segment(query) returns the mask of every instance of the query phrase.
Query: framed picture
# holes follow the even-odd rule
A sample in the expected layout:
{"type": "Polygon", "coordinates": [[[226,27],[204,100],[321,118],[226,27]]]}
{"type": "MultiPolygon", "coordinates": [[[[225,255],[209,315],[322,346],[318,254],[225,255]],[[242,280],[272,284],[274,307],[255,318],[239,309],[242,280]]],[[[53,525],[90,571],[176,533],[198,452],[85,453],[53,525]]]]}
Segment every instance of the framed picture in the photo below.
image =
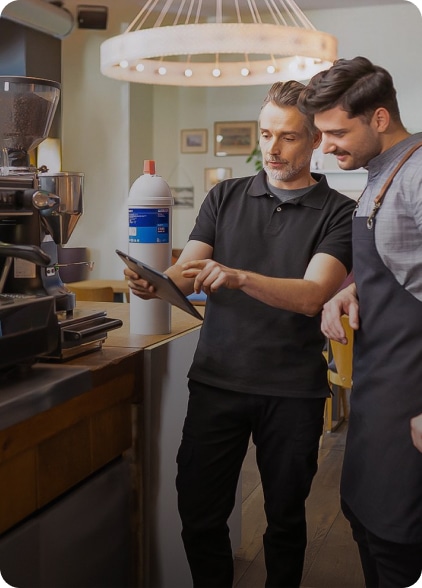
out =
{"type": "Polygon", "coordinates": [[[194,208],[194,190],[193,186],[187,186],[185,187],[170,187],[174,200],[175,208],[194,208]]]}
{"type": "Polygon", "coordinates": [[[252,152],[256,145],[257,139],[257,121],[237,122],[214,122],[214,154],[217,156],[242,155],[248,155],[252,152]]]}
{"type": "Polygon", "coordinates": [[[205,168],[204,179],[205,190],[208,192],[211,188],[221,181],[232,177],[232,168],[224,168],[220,167],[218,168],[205,168]]]}
{"type": "Polygon", "coordinates": [[[181,131],[181,153],[207,153],[207,144],[208,134],[207,129],[187,129],[181,131]]]}

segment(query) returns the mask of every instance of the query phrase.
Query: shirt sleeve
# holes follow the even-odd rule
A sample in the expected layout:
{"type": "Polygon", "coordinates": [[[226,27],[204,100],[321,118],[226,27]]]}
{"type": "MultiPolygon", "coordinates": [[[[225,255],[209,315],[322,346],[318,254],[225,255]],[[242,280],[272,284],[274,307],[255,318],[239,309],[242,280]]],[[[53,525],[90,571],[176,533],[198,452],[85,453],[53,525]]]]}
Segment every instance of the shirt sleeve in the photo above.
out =
{"type": "Polygon", "coordinates": [[[218,205],[218,191],[215,186],[207,195],[201,206],[194,226],[189,236],[189,240],[195,240],[203,242],[213,247],[215,246],[216,224],[218,205]]]}
{"type": "Polygon", "coordinates": [[[356,206],[355,201],[331,189],[329,197],[333,205],[332,212],[327,218],[327,223],[326,230],[321,233],[322,237],[316,249],[315,253],[325,253],[331,255],[340,261],[345,267],[349,274],[352,268],[352,220],[353,212],[356,206]]]}

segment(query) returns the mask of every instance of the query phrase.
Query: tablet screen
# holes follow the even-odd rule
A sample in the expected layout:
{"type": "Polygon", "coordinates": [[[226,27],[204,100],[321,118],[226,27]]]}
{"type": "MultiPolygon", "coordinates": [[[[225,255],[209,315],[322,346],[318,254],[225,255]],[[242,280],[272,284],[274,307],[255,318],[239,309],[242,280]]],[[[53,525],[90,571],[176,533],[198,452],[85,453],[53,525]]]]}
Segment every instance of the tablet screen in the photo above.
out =
{"type": "Polygon", "coordinates": [[[116,248],[116,252],[129,268],[141,277],[151,283],[155,288],[157,296],[173,305],[178,307],[197,318],[203,321],[203,317],[172,280],[169,276],[149,266],[121,251],[116,248]]]}

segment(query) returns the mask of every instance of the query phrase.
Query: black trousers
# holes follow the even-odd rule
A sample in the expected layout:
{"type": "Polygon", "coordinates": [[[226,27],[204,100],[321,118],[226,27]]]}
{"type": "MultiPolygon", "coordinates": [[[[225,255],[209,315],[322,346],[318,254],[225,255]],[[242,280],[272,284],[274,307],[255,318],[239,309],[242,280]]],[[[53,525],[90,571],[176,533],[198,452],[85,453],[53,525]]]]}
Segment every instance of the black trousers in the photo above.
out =
{"type": "Polygon", "coordinates": [[[189,385],[190,395],[181,445],[177,457],[178,466],[177,485],[179,510],[182,522],[182,536],[195,588],[231,588],[233,581],[233,558],[227,522],[234,506],[237,483],[251,434],[256,447],[256,455],[264,493],[267,528],[263,538],[267,575],[266,588],[294,588],[300,586],[306,542],[305,504],[317,466],[319,440],[322,430],[325,399],[297,399],[255,395],[222,390],[191,381],[189,385]]]}
{"type": "Polygon", "coordinates": [[[342,500],[342,509],[345,517],[349,520],[354,538],[358,545],[361,562],[365,580],[366,588],[406,588],[415,584],[422,574],[422,543],[416,544],[399,544],[384,540],[374,535],[364,527],[346,503],[342,500]]]}

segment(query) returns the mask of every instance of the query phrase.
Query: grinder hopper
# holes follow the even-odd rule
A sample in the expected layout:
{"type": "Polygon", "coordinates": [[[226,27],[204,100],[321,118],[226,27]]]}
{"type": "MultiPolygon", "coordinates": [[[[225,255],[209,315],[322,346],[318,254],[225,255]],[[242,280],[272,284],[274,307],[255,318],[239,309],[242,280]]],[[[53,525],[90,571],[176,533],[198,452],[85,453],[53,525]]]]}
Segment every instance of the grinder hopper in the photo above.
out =
{"type": "Polygon", "coordinates": [[[60,94],[60,84],[54,81],[18,76],[0,76],[0,148],[7,148],[10,168],[28,168],[29,164],[28,153],[40,144],[48,135],[58,103],[60,94]]]}

